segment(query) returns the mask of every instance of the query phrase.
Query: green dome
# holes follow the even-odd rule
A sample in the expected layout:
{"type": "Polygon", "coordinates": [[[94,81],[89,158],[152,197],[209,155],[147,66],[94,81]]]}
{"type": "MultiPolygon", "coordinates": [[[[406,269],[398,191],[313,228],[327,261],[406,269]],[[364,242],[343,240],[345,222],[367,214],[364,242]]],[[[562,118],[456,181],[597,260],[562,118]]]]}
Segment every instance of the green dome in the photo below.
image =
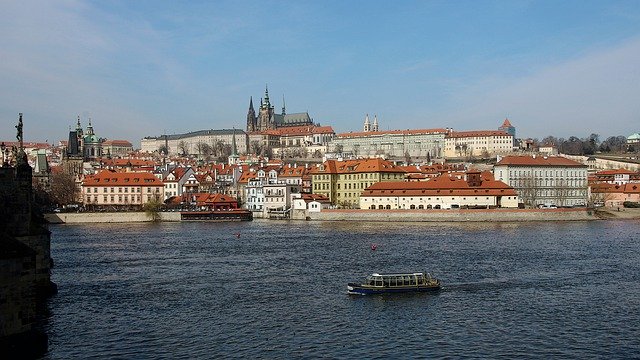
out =
{"type": "Polygon", "coordinates": [[[629,140],[640,140],[640,133],[635,133],[631,135],[626,139],[629,140]]]}
{"type": "Polygon", "coordinates": [[[85,144],[99,143],[99,140],[97,136],[95,135],[88,135],[83,138],[85,144]]]}

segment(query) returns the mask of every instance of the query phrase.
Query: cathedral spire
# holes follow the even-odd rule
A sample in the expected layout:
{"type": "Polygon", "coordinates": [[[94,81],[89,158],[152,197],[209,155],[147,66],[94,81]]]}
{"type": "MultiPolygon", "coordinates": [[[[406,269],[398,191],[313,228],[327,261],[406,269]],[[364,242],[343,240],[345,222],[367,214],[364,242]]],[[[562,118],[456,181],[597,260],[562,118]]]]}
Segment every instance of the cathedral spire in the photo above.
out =
{"type": "Polygon", "coordinates": [[[250,97],[250,103],[248,112],[247,117],[247,132],[252,132],[256,131],[257,122],[254,108],[252,100],[252,97],[250,97]]]}
{"type": "Polygon", "coordinates": [[[286,114],[285,105],[285,98],[283,93],[283,102],[282,111],[282,115],[285,115],[286,114]]]}
{"type": "Polygon", "coordinates": [[[264,103],[267,108],[270,108],[271,106],[269,99],[268,88],[266,84],[265,87],[265,92],[264,103]]]}
{"type": "Polygon", "coordinates": [[[368,113],[367,113],[365,118],[363,131],[366,132],[370,132],[371,130],[370,124],[369,117],[368,113]]]}
{"type": "Polygon", "coordinates": [[[374,120],[372,130],[373,132],[377,132],[379,131],[379,127],[378,122],[377,115],[374,115],[374,120]]]}

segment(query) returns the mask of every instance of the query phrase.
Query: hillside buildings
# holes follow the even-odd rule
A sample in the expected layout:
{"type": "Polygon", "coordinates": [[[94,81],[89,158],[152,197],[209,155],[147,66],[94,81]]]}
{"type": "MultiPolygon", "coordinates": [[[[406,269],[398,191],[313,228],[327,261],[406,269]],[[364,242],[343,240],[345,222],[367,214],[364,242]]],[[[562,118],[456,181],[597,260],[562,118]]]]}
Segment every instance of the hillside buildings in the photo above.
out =
{"type": "Polygon", "coordinates": [[[156,152],[171,156],[176,155],[204,155],[208,153],[222,154],[227,146],[226,152],[231,154],[231,147],[235,137],[238,153],[246,153],[248,148],[249,139],[248,134],[241,130],[234,129],[210,130],[203,130],[181,134],[167,135],[163,135],[156,137],[146,137],[141,140],[141,151],[151,153],[156,152]]]}
{"type": "Polygon", "coordinates": [[[448,128],[444,128],[409,130],[395,130],[379,131],[379,125],[376,115],[372,125],[367,114],[364,122],[363,131],[338,134],[333,141],[332,146],[336,152],[350,154],[357,157],[411,158],[421,160],[448,158],[489,157],[512,152],[515,141],[515,129],[507,118],[498,130],[458,131],[448,128]]]}
{"type": "Polygon", "coordinates": [[[480,157],[486,158],[493,157],[500,154],[504,155],[513,152],[514,136],[506,132],[498,130],[496,131],[492,130],[484,131],[452,131],[448,132],[445,138],[444,158],[457,158],[480,157]]]}
{"type": "Polygon", "coordinates": [[[507,156],[500,159],[494,167],[494,175],[496,180],[503,181],[516,190],[520,197],[521,202],[530,207],[535,207],[541,205],[572,206],[584,206],[588,201],[587,166],[572,160],[561,157],[521,156],[507,156]]]}
{"type": "Polygon", "coordinates": [[[67,158],[81,158],[88,161],[102,157],[121,156],[125,155],[133,151],[133,146],[129,141],[123,140],[109,140],[99,137],[95,132],[90,118],[85,132],[82,127],[80,117],[78,116],[75,131],[70,131],[66,152],[67,158]]]}

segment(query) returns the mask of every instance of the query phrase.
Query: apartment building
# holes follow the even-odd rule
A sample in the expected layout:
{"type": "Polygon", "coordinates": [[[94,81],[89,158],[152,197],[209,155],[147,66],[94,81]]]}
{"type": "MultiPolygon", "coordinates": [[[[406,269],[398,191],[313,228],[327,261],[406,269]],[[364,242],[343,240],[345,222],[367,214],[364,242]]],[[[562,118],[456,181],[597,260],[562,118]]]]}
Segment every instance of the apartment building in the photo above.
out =
{"type": "Polygon", "coordinates": [[[503,182],[494,180],[490,173],[468,172],[463,177],[451,176],[447,174],[425,181],[405,182],[407,181],[380,182],[372,185],[366,189],[360,198],[360,208],[385,210],[398,209],[447,209],[470,208],[518,208],[518,196],[515,190],[503,182]]]}
{"type": "Polygon", "coordinates": [[[494,175],[496,180],[502,181],[516,189],[522,203],[529,207],[535,207],[541,205],[572,206],[579,206],[587,204],[588,195],[587,172],[587,166],[575,161],[561,157],[533,156],[507,156],[499,159],[498,163],[494,166],[494,175]]]}
{"type": "Polygon", "coordinates": [[[365,159],[338,161],[336,160],[328,160],[318,167],[311,170],[310,172],[312,179],[312,193],[325,195],[330,200],[332,204],[346,207],[357,208],[360,204],[360,196],[363,191],[370,186],[378,182],[385,181],[400,181],[404,179],[406,173],[405,170],[388,161],[378,158],[372,159],[365,159]]]}
{"type": "Polygon", "coordinates": [[[117,172],[109,170],[104,170],[94,175],[86,175],[81,184],[81,189],[83,205],[104,208],[141,208],[146,203],[150,201],[162,201],[164,198],[164,184],[152,174],[147,172],[117,172]]]}

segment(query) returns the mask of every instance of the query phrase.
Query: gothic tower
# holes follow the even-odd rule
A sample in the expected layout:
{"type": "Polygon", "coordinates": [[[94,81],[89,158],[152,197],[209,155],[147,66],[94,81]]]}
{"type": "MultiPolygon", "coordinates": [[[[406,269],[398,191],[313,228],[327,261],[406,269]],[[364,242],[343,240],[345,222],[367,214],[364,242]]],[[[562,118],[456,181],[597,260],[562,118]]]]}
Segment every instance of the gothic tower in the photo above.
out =
{"type": "Polygon", "coordinates": [[[375,114],[374,119],[372,130],[374,132],[378,132],[379,130],[377,115],[376,116],[375,114]]]}
{"type": "Polygon", "coordinates": [[[256,130],[261,131],[275,129],[274,114],[274,108],[271,104],[269,100],[268,89],[269,88],[265,87],[265,97],[261,100],[261,104],[259,112],[258,121],[258,125],[256,130]]]}
{"type": "Polygon", "coordinates": [[[257,120],[255,112],[252,101],[252,96],[250,99],[250,103],[248,112],[247,117],[247,132],[255,132],[257,123],[256,125],[257,120]]]}

